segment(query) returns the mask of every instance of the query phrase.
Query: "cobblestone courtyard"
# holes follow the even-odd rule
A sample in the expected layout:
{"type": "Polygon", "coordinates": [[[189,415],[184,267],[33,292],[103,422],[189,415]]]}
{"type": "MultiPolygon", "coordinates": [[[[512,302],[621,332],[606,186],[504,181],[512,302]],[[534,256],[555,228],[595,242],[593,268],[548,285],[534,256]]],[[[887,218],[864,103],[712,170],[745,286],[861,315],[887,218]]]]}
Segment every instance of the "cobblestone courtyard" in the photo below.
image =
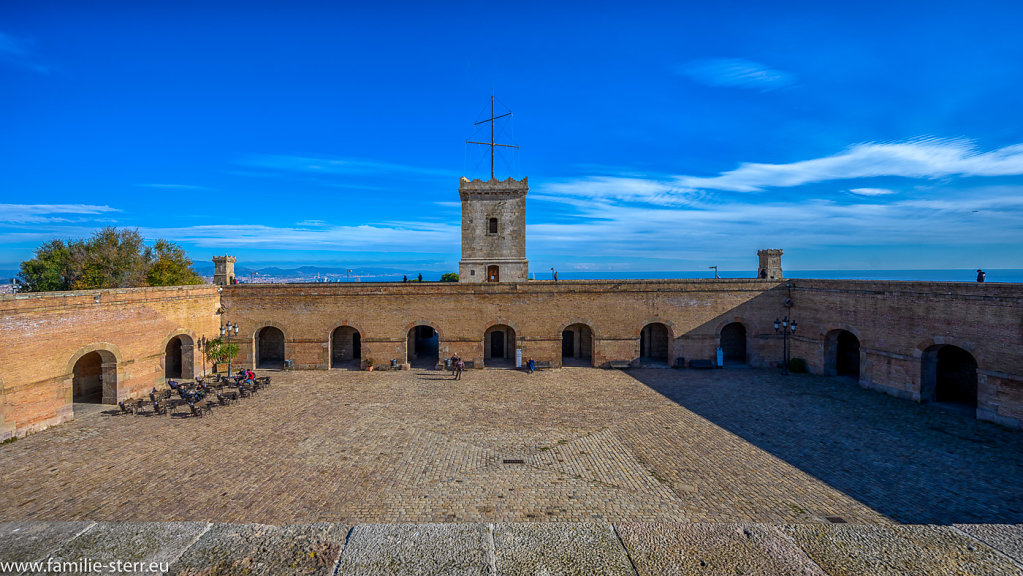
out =
{"type": "Polygon", "coordinates": [[[92,409],[71,422],[0,447],[0,520],[203,521],[282,524],[322,521],[355,523],[394,522],[636,521],[814,523],[836,516],[854,523],[1023,523],[1023,435],[951,411],[890,398],[839,379],[742,369],[707,371],[637,370],[626,372],[567,367],[532,375],[504,370],[469,371],[461,382],[434,371],[382,372],[315,371],[271,372],[274,387],[201,419],[172,416],[117,416],[92,409]]]}

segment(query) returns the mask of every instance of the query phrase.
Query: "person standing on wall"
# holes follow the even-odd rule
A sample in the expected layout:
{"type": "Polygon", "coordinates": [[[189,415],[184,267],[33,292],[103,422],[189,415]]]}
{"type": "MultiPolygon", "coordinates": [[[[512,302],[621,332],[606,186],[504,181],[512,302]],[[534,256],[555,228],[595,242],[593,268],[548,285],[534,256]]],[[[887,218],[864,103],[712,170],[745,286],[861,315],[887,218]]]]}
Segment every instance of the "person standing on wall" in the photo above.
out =
{"type": "Polygon", "coordinates": [[[982,269],[978,269],[977,272],[977,277],[976,281],[979,283],[984,283],[986,278],[986,274],[982,269]]]}

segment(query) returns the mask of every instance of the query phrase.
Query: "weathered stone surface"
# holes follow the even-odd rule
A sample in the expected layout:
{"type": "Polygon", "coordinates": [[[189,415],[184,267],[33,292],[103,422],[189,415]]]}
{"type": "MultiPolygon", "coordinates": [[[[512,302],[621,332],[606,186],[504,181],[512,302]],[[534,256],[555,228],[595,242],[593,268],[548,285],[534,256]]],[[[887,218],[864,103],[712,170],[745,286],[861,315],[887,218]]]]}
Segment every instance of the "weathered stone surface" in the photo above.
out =
{"type": "MultiPolygon", "coordinates": [[[[17,562],[43,560],[87,528],[93,523],[87,522],[50,522],[21,521],[0,523],[0,562],[17,562]]],[[[17,572],[0,570],[0,575],[16,574],[17,572]]]]}
{"type": "Polygon", "coordinates": [[[485,524],[374,524],[356,526],[351,535],[338,567],[338,574],[377,575],[486,575],[490,573],[489,531],[485,524]]]}
{"type": "MultiPolygon", "coordinates": [[[[168,565],[182,553],[209,525],[202,523],[98,523],[48,556],[56,562],[80,562],[85,559],[98,565],[98,569],[88,570],[80,568],[72,571],[81,574],[106,574],[117,571],[117,563],[133,566],[126,572],[151,572],[159,570],[150,570],[151,565],[168,565]]],[[[54,570],[44,569],[31,574],[50,574],[54,570]]]]}
{"type": "Polygon", "coordinates": [[[494,526],[494,539],[497,574],[508,575],[559,574],[566,575],[630,575],[634,573],[625,551],[609,525],[605,523],[543,523],[539,524],[499,524],[494,526]]]}
{"type": "Polygon", "coordinates": [[[991,576],[1019,575],[1021,570],[1006,557],[949,527],[896,525],[892,526],[844,525],[821,525],[788,526],[784,528],[810,557],[830,575],[869,576],[901,575],[905,574],[991,576]]]}
{"type": "Polygon", "coordinates": [[[1023,525],[1019,524],[1014,525],[998,524],[958,524],[954,526],[1011,558],[1023,568],[1023,525]]]}
{"type": "Polygon", "coordinates": [[[661,523],[623,523],[615,526],[639,574],[645,575],[732,574],[774,576],[794,575],[821,576],[825,574],[790,538],[773,527],[753,524],[683,524],[661,523]]]}
{"type": "Polygon", "coordinates": [[[170,567],[169,574],[178,576],[195,575],[245,574],[259,576],[331,574],[344,545],[349,528],[340,524],[317,524],[284,526],[219,524],[213,526],[170,567]]]}

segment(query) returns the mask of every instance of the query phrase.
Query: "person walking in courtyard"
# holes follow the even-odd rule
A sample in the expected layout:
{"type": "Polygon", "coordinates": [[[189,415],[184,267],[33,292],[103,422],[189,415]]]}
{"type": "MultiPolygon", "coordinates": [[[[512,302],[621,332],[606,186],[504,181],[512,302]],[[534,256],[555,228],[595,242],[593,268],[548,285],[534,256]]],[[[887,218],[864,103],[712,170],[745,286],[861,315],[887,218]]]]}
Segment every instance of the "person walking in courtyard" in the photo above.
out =
{"type": "Polygon", "coordinates": [[[456,351],[449,360],[449,368],[453,378],[456,372],[458,360],[460,359],[456,351]]]}
{"type": "Polygon", "coordinates": [[[465,365],[463,360],[459,358],[456,364],[455,373],[455,379],[460,381],[465,365]]]}
{"type": "Polygon", "coordinates": [[[534,373],[535,369],[535,363],[533,359],[529,358],[527,362],[528,373],[530,374],[534,373]]]}

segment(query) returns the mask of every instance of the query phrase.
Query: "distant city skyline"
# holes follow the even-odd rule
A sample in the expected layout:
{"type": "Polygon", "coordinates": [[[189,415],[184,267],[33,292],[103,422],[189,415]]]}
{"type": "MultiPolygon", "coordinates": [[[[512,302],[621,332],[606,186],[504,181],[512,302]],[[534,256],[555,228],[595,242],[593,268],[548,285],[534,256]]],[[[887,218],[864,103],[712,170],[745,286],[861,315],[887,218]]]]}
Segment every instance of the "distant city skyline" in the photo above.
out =
{"type": "Polygon", "coordinates": [[[366,266],[455,271],[460,253],[459,177],[489,178],[489,154],[465,141],[486,138],[472,124],[487,117],[491,93],[515,116],[498,124],[498,140],[522,146],[518,152],[498,153],[497,178],[528,176],[527,255],[538,276],[554,266],[563,272],[753,270],[760,248],[783,248],[786,270],[1023,269],[1023,112],[1016,102],[1023,83],[1023,46],[1015,33],[1023,8],[1014,2],[863,2],[837,9],[822,3],[684,5],[676,3],[483,6],[477,4],[364,6],[294,3],[279,9],[253,2],[241,8],[184,2],[164,9],[128,2],[13,1],[0,6],[0,239],[0,269],[13,269],[44,241],[87,236],[104,225],[137,228],[148,238],[178,241],[197,263],[228,253],[247,266],[366,266]]]}

